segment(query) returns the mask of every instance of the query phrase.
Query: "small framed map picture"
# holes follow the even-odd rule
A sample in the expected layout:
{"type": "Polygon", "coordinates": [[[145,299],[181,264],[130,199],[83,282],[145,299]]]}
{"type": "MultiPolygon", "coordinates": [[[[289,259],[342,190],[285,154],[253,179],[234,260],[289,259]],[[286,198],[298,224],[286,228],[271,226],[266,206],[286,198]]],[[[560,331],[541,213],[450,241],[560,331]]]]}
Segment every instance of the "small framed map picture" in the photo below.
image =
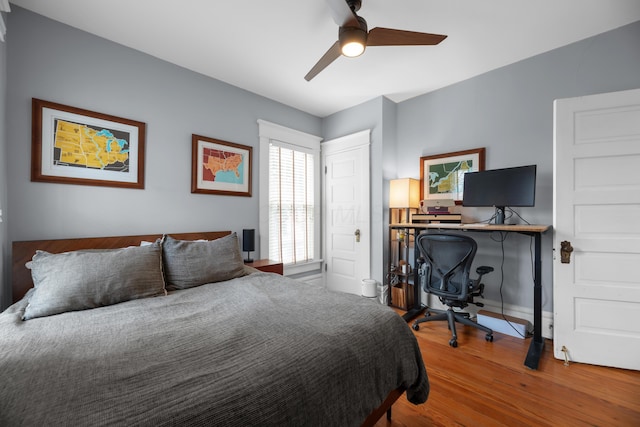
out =
{"type": "Polygon", "coordinates": [[[37,99],[33,98],[32,103],[32,157],[31,180],[39,182],[117,187],[143,189],[144,181],[145,123],[37,99]]]}
{"type": "Polygon", "coordinates": [[[192,139],[192,193],[199,193],[251,197],[252,163],[252,147],[233,143],[193,134],[192,139]]]}
{"type": "Polygon", "coordinates": [[[453,199],[457,204],[461,204],[463,196],[464,184],[464,173],[469,172],[483,171],[485,167],[485,147],[474,149],[421,157],[420,164],[421,200],[428,199],[453,199]]]}

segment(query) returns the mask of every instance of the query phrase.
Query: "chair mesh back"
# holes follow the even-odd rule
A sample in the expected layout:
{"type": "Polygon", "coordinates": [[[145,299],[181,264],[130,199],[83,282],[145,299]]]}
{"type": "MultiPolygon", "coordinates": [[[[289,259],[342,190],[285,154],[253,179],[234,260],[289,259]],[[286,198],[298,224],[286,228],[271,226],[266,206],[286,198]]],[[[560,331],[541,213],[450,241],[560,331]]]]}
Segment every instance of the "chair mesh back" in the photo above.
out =
{"type": "Polygon", "coordinates": [[[445,298],[463,301],[467,299],[470,269],[477,247],[476,241],[467,236],[450,234],[420,234],[416,240],[416,246],[427,263],[427,279],[424,287],[425,291],[445,298]]]}

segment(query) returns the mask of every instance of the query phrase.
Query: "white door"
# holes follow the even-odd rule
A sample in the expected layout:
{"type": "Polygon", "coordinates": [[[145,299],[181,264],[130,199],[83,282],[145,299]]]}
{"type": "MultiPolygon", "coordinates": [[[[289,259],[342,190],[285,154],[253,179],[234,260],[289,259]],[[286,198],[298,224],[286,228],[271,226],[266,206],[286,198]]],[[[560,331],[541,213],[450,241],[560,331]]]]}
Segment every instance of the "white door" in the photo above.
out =
{"type": "Polygon", "coordinates": [[[326,284],[329,289],[361,295],[361,281],[370,277],[370,242],[369,141],[370,130],[368,130],[322,143],[322,154],[325,171],[323,199],[324,213],[323,218],[325,234],[324,244],[325,252],[326,284]]]}
{"type": "Polygon", "coordinates": [[[559,100],[555,101],[554,170],[554,356],[562,360],[566,355],[571,361],[640,370],[640,89],[628,91],[559,100]],[[568,263],[562,263],[560,246],[563,241],[570,242],[573,249],[568,263]]]}

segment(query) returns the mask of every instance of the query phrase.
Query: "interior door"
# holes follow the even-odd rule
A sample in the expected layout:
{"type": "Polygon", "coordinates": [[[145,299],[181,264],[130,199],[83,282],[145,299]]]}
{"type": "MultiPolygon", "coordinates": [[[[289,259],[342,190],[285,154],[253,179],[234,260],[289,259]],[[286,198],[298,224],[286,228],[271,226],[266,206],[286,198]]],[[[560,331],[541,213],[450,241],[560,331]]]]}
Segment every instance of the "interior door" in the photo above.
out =
{"type": "Polygon", "coordinates": [[[324,211],[323,220],[325,235],[324,245],[325,251],[326,284],[329,289],[361,295],[361,286],[362,280],[370,277],[370,242],[369,143],[370,130],[322,143],[322,155],[325,168],[323,200],[324,211]]]}
{"type": "Polygon", "coordinates": [[[640,89],[628,91],[559,100],[555,101],[554,170],[554,354],[556,358],[601,365],[640,370],[640,89]]]}

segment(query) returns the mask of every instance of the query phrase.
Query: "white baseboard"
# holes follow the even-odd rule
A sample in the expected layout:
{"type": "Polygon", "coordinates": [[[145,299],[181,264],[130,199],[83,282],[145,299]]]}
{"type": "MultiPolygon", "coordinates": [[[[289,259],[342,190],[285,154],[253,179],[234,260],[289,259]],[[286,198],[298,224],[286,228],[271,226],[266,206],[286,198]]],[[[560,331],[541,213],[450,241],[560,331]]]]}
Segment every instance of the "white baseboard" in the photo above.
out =
{"type": "MultiPolygon", "coordinates": [[[[533,308],[519,306],[508,304],[504,304],[504,314],[526,320],[533,325],[533,308]]],[[[500,302],[481,298],[475,300],[484,304],[482,308],[472,305],[468,306],[464,311],[474,314],[475,316],[480,309],[485,310],[493,313],[502,314],[500,302]]],[[[553,313],[544,311],[542,313],[542,318],[541,333],[544,338],[553,339],[553,313]]],[[[446,307],[442,306],[437,298],[429,294],[430,306],[435,309],[446,309],[446,307]]]]}
{"type": "MultiPolygon", "coordinates": [[[[529,321],[533,326],[533,308],[519,306],[507,304],[504,304],[504,315],[520,318],[529,321]]],[[[543,310],[542,315],[541,333],[544,338],[553,339],[553,313],[544,311],[543,310]]],[[[495,313],[502,314],[500,302],[483,299],[484,307],[481,309],[495,313]]]]}
{"type": "Polygon", "coordinates": [[[531,328],[531,325],[529,321],[511,316],[495,313],[484,310],[480,310],[477,314],[477,323],[485,326],[496,332],[523,339],[526,338],[531,328]]]}

